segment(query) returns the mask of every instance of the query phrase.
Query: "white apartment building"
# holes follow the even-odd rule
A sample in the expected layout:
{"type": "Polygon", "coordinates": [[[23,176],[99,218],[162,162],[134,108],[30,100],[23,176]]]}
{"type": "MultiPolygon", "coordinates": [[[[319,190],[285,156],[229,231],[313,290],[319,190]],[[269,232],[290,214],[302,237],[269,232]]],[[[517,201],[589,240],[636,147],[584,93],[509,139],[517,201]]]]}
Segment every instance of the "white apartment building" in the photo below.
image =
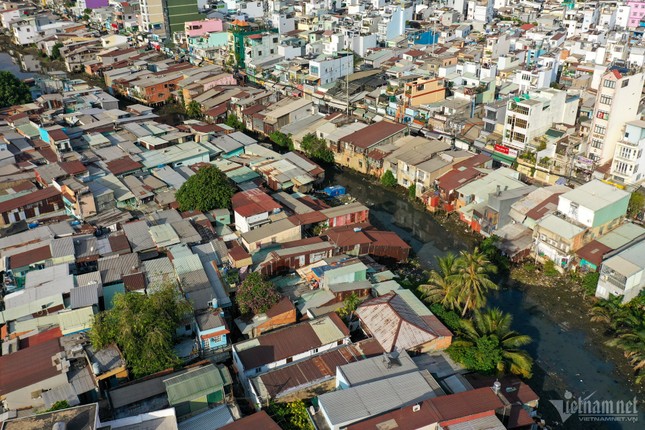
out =
{"type": "Polygon", "coordinates": [[[353,71],[353,55],[345,53],[336,57],[320,56],[314,60],[309,60],[309,74],[318,79],[318,85],[323,85],[328,84],[352,73],[353,71]]]}
{"type": "Polygon", "coordinates": [[[141,30],[162,36],[166,34],[167,24],[164,12],[164,0],[141,0],[140,6],[141,30]]]}
{"type": "Polygon", "coordinates": [[[629,24],[630,14],[631,9],[629,5],[618,5],[616,13],[616,27],[622,29],[627,29],[629,24]]]}
{"type": "Polygon", "coordinates": [[[492,21],[494,13],[494,10],[493,6],[494,4],[493,0],[469,0],[467,6],[467,19],[480,22],[488,23],[492,21]]]}
{"type": "Polygon", "coordinates": [[[542,136],[554,123],[561,123],[574,126],[580,98],[568,96],[566,92],[549,88],[539,91],[531,92],[522,96],[513,98],[508,102],[507,107],[502,144],[506,146],[521,151],[536,146],[535,139],[542,136]]]}
{"type": "Polygon", "coordinates": [[[638,109],[645,80],[645,74],[641,73],[623,75],[618,70],[611,70],[603,75],[598,88],[587,149],[587,157],[593,160],[600,165],[607,163],[613,158],[617,142],[623,138],[623,130],[625,123],[639,119],[638,109]]]}
{"type": "Polygon", "coordinates": [[[610,172],[612,181],[627,185],[636,185],[642,183],[645,179],[645,154],[643,154],[645,147],[645,121],[641,120],[631,121],[626,123],[623,137],[617,142],[610,172]]]}
{"type": "Polygon", "coordinates": [[[40,38],[38,34],[38,26],[36,21],[36,17],[30,16],[24,16],[22,19],[12,22],[10,26],[12,33],[12,38],[14,43],[20,45],[27,45],[35,42],[40,38]]]}

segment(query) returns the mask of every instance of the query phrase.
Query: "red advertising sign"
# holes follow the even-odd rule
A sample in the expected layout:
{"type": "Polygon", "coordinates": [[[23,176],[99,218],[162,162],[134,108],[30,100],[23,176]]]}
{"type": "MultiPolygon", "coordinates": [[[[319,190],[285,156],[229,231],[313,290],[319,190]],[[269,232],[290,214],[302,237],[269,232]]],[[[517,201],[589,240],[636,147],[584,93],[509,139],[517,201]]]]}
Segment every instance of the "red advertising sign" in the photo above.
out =
{"type": "Polygon", "coordinates": [[[508,155],[509,153],[509,148],[502,145],[496,144],[495,144],[494,148],[496,152],[499,152],[508,155]]]}

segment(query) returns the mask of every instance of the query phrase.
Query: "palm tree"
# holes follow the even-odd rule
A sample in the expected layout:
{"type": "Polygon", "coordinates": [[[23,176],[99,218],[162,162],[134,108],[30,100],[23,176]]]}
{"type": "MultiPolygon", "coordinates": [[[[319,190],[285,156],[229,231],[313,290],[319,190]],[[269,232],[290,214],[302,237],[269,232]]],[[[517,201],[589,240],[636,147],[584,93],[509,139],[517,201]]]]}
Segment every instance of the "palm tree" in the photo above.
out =
{"type": "Polygon", "coordinates": [[[455,282],[455,276],[457,273],[457,258],[454,254],[450,253],[443,257],[437,257],[439,271],[432,270],[429,275],[428,284],[421,285],[418,287],[422,295],[428,302],[441,304],[445,308],[452,310],[460,310],[459,291],[455,282]]]}
{"type": "Polygon", "coordinates": [[[499,353],[499,360],[496,365],[498,373],[510,372],[527,378],[531,378],[533,360],[521,347],[529,344],[532,340],[529,336],[521,334],[511,329],[512,316],[503,312],[498,308],[486,310],[482,312],[476,311],[472,320],[463,320],[459,337],[452,343],[453,347],[477,348],[481,341],[491,342],[497,345],[496,349],[499,353]]]}
{"type": "Polygon", "coordinates": [[[605,300],[600,300],[589,310],[590,320],[593,322],[600,322],[608,325],[613,332],[618,328],[619,322],[619,318],[616,318],[623,312],[622,301],[622,296],[615,296],[605,300]]]}
{"type": "Polygon", "coordinates": [[[459,299],[462,304],[463,302],[462,317],[464,317],[468,311],[472,311],[484,307],[486,303],[486,295],[489,290],[497,290],[499,287],[494,282],[490,280],[489,275],[496,273],[497,269],[477,247],[472,253],[461,251],[460,256],[457,260],[457,273],[453,279],[459,286],[459,299]]]}
{"type": "Polygon", "coordinates": [[[641,383],[645,378],[645,373],[640,373],[645,367],[645,322],[642,322],[642,316],[639,324],[621,329],[617,337],[607,342],[608,345],[621,349],[637,375],[636,379],[636,383],[641,383]]]}
{"type": "Polygon", "coordinates": [[[347,297],[344,301],[344,306],[338,310],[339,315],[343,318],[348,318],[348,322],[352,322],[351,321],[358,306],[361,302],[360,297],[356,293],[352,293],[351,295],[347,297]]]}

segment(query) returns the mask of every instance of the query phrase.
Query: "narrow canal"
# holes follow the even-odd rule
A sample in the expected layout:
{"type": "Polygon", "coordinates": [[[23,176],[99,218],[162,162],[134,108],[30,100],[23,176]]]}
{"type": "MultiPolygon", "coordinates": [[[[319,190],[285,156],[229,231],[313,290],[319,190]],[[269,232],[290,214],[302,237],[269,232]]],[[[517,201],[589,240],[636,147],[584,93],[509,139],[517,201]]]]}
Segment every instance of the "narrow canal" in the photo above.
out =
{"type": "MultiPolygon", "coordinates": [[[[562,400],[567,389],[575,398],[588,396],[593,393],[592,400],[629,401],[635,397],[644,398],[634,388],[627,375],[620,373],[615,364],[598,349],[590,339],[586,315],[566,309],[572,304],[557,296],[561,293],[554,289],[547,292],[543,289],[517,286],[513,288],[505,287],[489,299],[489,304],[500,308],[514,316],[514,330],[530,335],[534,342],[527,348],[536,362],[534,376],[528,383],[541,396],[540,411],[553,429],[616,429],[633,430],[645,428],[645,410],[641,406],[637,423],[619,422],[583,422],[576,415],[563,422],[550,400],[562,400]],[[557,306],[559,312],[552,312],[557,306]],[[558,313],[558,319],[551,316],[558,313]]],[[[350,171],[328,171],[328,180],[332,183],[343,185],[352,196],[369,207],[371,221],[376,226],[394,231],[410,244],[424,267],[431,267],[436,257],[451,251],[456,253],[472,246],[472,237],[461,227],[445,228],[429,213],[408,201],[395,192],[385,189],[350,171]]]]}

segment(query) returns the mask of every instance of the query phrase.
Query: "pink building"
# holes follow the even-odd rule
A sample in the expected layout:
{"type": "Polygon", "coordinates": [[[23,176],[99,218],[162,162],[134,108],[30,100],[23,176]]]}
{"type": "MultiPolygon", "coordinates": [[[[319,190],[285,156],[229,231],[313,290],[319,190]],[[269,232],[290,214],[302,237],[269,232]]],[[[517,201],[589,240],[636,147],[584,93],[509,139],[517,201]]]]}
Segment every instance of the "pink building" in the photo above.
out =
{"type": "Polygon", "coordinates": [[[628,28],[635,28],[639,27],[640,22],[643,18],[645,14],[645,1],[627,1],[627,4],[630,8],[630,14],[628,22],[628,28]]]}
{"type": "Polygon", "coordinates": [[[204,20],[185,22],[185,33],[187,37],[201,37],[207,35],[208,33],[219,32],[223,32],[223,21],[216,19],[208,19],[204,20]]]}

